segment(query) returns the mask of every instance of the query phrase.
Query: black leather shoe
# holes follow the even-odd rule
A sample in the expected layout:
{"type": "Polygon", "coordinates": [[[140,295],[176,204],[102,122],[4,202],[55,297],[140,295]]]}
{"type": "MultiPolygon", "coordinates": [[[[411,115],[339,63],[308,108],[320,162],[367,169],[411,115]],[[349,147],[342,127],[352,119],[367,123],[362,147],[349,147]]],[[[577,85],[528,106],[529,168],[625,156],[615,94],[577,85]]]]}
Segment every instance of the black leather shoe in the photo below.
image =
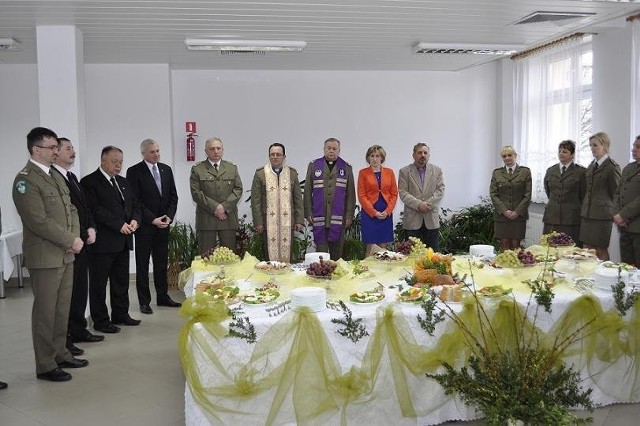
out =
{"type": "Polygon", "coordinates": [[[58,363],[58,366],[62,368],[82,368],[88,366],[89,363],[88,360],[75,358],[72,357],[71,359],[58,363]]]}
{"type": "Polygon", "coordinates": [[[104,333],[108,333],[112,334],[120,332],[120,328],[110,323],[106,323],[108,324],[100,325],[94,325],[94,329],[97,331],[104,333]]]}
{"type": "Polygon", "coordinates": [[[140,312],[144,314],[153,314],[153,311],[150,305],[140,305],[140,312]]]}
{"type": "Polygon", "coordinates": [[[88,331],[83,335],[81,337],[73,338],[72,339],[74,343],[81,342],[93,343],[102,341],[106,338],[102,335],[97,335],[93,334],[88,331]]]}
{"type": "Polygon", "coordinates": [[[37,374],[38,379],[46,380],[54,382],[61,382],[68,381],[72,379],[72,375],[59,368],[54,369],[44,373],[37,374]]]}
{"type": "Polygon", "coordinates": [[[84,350],[72,344],[68,344],[67,347],[67,348],[72,355],[75,356],[82,355],[84,352],[84,350]]]}
{"type": "Polygon", "coordinates": [[[0,380],[0,390],[2,389],[6,389],[8,386],[8,384],[4,382],[1,382],[0,380]]]}
{"type": "Polygon", "coordinates": [[[165,296],[167,297],[158,300],[157,303],[158,306],[175,307],[181,307],[181,303],[176,302],[172,300],[169,296],[165,296]]]}
{"type": "Polygon", "coordinates": [[[137,320],[130,317],[127,318],[114,320],[112,320],[112,324],[116,324],[128,326],[136,326],[140,324],[142,320],[137,320]]]}

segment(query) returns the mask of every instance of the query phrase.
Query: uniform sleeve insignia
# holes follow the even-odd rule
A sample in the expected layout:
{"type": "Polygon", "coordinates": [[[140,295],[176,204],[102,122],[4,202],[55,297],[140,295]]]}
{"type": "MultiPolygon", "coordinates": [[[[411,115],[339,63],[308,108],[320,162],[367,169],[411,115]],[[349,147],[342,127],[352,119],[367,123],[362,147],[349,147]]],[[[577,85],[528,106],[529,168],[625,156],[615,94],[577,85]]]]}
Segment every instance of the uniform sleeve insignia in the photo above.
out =
{"type": "Polygon", "coordinates": [[[27,182],[23,180],[19,180],[21,181],[16,182],[15,186],[16,190],[19,194],[25,194],[27,191],[27,182]]]}

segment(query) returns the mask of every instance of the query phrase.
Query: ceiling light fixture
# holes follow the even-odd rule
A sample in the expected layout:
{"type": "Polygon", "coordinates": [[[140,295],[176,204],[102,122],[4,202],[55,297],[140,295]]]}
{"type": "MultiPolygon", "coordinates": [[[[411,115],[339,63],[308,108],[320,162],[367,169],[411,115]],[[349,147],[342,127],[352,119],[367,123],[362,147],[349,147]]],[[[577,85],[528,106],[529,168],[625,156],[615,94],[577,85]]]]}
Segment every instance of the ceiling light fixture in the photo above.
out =
{"type": "Polygon", "coordinates": [[[12,38],[0,38],[0,51],[16,51],[20,50],[19,46],[19,42],[16,39],[12,38]]]}
{"type": "Polygon", "coordinates": [[[413,53],[426,54],[464,54],[487,55],[510,55],[516,53],[523,46],[511,45],[493,45],[471,44],[455,44],[423,43],[419,43],[413,46],[413,53]]]}
{"type": "Polygon", "coordinates": [[[234,40],[212,39],[186,39],[185,44],[188,50],[205,51],[238,52],[281,52],[300,51],[304,49],[307,43],[303,41],[269,40],[234,40]]]}

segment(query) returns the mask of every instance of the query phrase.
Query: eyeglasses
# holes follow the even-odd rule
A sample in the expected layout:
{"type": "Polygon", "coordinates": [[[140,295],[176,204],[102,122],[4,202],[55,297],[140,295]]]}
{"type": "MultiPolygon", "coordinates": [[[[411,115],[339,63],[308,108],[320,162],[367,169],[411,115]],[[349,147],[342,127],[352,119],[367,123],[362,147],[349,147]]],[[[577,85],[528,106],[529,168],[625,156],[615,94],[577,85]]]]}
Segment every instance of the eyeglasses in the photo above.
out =
{"type": "Polygon", "coordinates": [[[37,147],[45,149],[58,150],[58,146],[56,145],[50,146],[34,145],[37,147]]]}

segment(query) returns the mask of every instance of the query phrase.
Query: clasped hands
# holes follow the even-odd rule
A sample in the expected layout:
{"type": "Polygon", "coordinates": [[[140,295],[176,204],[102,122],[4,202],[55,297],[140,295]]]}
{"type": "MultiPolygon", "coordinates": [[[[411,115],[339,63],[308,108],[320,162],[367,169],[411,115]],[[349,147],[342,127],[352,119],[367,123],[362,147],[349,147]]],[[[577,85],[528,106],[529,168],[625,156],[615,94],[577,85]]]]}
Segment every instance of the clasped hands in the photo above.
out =
{"type": "Polygon", "coordinates": [[[170,225],[172,221],[167,215],[163,215],[154,219],[151,224],[157,227],[157,228],[162,229],[166,228],[170,225]]]}
{"type": "Polygon", "coordinates": [[[129,235],[133,233],[137,230],[138,226],[137,220],[133,220],[129,223],[124,223],[121,228],[120,233],[124,234],[125,235],[129,235]]]}
{"type": "Polygon", "coordinates": [[[614,214],[613,221],[615,225],[622,227],[626,227],[628,223],[620,214],[616,214],[615,216],[614,214]]]}
{"type": "Polygon", "coordinates": [[[214,214],[218,220],[226,220],[228,217],[226,212],[222,204],[218,204],[215,210],[214,214]]]}
{"type": "Polygon", "coordinates": [[[506,210],[502,215],[511,220],[515,220],[519,215],[517,212],[510,210],[506,210]]]}

